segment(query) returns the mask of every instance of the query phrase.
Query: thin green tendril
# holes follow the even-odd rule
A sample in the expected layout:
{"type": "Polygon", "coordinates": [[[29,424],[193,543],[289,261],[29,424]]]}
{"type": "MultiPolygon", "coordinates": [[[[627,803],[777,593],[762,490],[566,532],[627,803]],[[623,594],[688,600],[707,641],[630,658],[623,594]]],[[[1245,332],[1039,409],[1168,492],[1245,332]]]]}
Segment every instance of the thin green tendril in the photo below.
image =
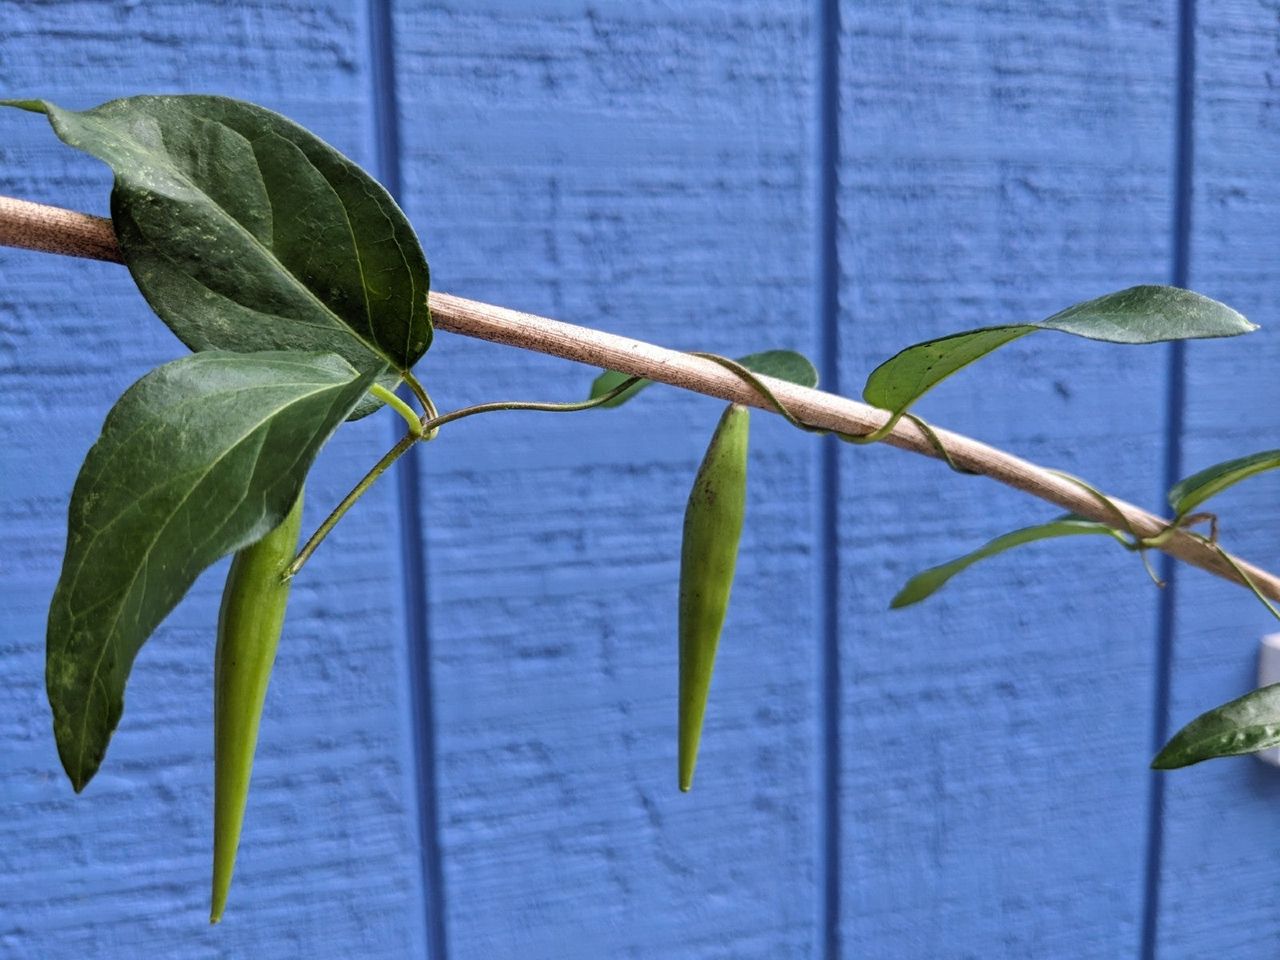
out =
{"type": "Polygon", "coordinates": [[[901,415],[911,421],[928,440],[938,455],[952,471],[965,475],[978,475],[978,472],[957,465],[947,449],[931,426],[921,418],[911,413],[907,412],[901,415]]]}
{"type": "Polygon", "coordinates": [[[1280,612],[1262,592],[1256,583],[1231,555],[1217,543],[1208,539],[1197,533],[1189,532],[1188,535],[1200,540],[1211,548],[1230,566],[1240,579],[1276,619],[1280,621],[1280,612]]]}

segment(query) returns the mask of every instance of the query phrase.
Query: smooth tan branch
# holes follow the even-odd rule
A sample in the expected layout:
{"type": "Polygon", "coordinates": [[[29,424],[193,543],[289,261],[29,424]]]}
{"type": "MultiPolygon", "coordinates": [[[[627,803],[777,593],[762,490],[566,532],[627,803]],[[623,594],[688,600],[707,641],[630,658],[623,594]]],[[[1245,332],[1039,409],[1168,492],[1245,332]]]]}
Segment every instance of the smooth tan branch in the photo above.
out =
{"type": "MultiPolygon", "coordinates": [[[[429,297],[435,328],[638,376],[703,394],[774,412],[767,399],[737,375],[714,361],[625,337],[434,291],[429,297]]],[[[936,427],[932,430],[957,468],[989,477],[1069,511],[1143,538],[1161,537],[1159,548],[1178,559],[1245,586],[1242,570],[1265,596],[1280,601],[1280,577],[1222,552],[1204,539],[1178,530],[1169,533],[1170,522],[1125,501],[1110,498],[1124,519],[1071,479],[971,438],[936,427]]],[[[110,221],[78,212],[0,196],[0,245],[122,263],[110,221]]],[[[888,413],[847,398],[763,376],[759,378],[803,423],[839,433],[865,435],[885,425],[888,413]]],[[[939,447],[914,423],[906,417],[881,442],[939,460],[939,447]]]]}

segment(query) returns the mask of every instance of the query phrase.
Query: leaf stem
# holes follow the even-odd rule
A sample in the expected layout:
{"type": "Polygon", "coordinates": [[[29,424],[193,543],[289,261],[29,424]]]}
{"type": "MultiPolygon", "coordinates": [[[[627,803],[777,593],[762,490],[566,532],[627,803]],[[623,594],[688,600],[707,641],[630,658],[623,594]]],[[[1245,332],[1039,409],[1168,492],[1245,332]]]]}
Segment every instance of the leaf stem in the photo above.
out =
{"type": "MultiPolygon", "coordinates": [[[[504,401],[474,405],[414,422],[416,428],[402,438],[379,460],[339,503],[310,537],[284,572],[284,579],[288,580],[296,575],[339,521],[376,481],[379,477],[417,442],[432,439],[441,426],[478,414],[502,411],[572,412],[589,409],[605,404],[631,387],[642,378],[632,376],[607,393],[588,401],[566,403],[544,402],[504,401]]],[[[427,397],[426,404],[434,411],[434,406],[427,397]]],[[[427,396],[424,389],[421,396],[427,396]]]]}
{"type": "MultiPolygon", "coordinates": [[[[432,399],[422,383],[409,371],[405,371],[402,375],[406,383],[419,401],[424,411],[422,424],[439,416],[438,410],[432,399]]],[[[420,438],[426,442],[434,440],[438,432],[436,428],[428,428],[423,425],[420,429],[420,438]]]]}
{"type": "Polygon", "coordinates": [[[1112,514],[1114,518],[1113,525],[1118,529],[1125,531],[1133,538],[1133,542],[1125,544],[1132,550],[1139,550],[1151,544],[1141,538],[1123,511],[1116,505],[1112,499],[1083,479],[1064,471],[1049,468],[1049,472],[1076,485],[1098,502],[1101,506],[1112,514]]]}
{"type": "Polygon", "coordinates": [[[340,502],[310,537],[284,572],[284,579],[288,580],[295,576],[328,534],[348,511],[379,477],[421,438],[421,434],[408,433],[379,460],[340,502]]]}
{"type": "MultiPolygon", "coordinates": [[[[948,450],[932,427],[922,418],[909,412],[904,412],[900,415],[911,421],[929,441],[933,446],[939,456],[949,468],[958,473],[965,475],[977,475],[975,471],[957,465],[948,450]]],[[[876,435],[879,430],[867,436],[879,439],[876,435]]],[[[890,421],[891,424],[897,421],[890,421]]]]}
{"type": "Polygon", "coordinates": [[[376,383],[370,387],[369,392],[397,412],[407,423],[411,432],[418,437],[422,436],[422,422],[417,413],[399,397],[391,391],[376,383]]]}
{"type": "Polygon", "coordinates": [[[1239,564],[1235,558],[1215,542],[1206,541],[1211,545],[1222,558],[1236,573],[1248,588],[1276,619],[1280,621],[1280,612],[1262,592],[1248,572],[1239,564]]]}
{"type": "Polygon", "coordinates": [[[630,377],[608,392],[590,400],[564,403],[555,402],[502,401],[479,404],[458,409],[423,422],[424,429],[433,430],[450,423],[478,414],[507,411],[570,412],[586,410],[602,405],[615,398],[644,378],[638,377],[630,377]]]}
{"type": "Polygon", "coordinates": [[[401,376],[422,406],[427,419],[438,417],[438,410],[422,383],[410,371],[404,371],[401,376]]]}

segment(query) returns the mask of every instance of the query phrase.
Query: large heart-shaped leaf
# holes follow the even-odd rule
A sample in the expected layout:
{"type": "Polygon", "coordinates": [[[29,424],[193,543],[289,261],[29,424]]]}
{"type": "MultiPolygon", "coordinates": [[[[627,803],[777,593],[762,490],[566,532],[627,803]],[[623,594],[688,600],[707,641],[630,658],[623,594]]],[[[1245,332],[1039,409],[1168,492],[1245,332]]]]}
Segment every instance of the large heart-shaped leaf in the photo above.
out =
{"type": "Polygon", "coordinates": [[[302,127],[266,109],[234,99],[210,96],[140,96],[112,101],[85,112],[67,111],[45,101],[0,101],[46,114],[60,139],[106,162],[116,175],[111,210],[123,256],[139,288],[156,312],[190,348],[250,351],[286,349],[338,353],[359,370],[384,363],[395,371],[408,371],[428,348],[432,334],[428,305],[428,266],[412,228],[389,194],[354,163],[302,127]]]}
{"type": "Polygon", "coordinates": [[[1213,496],[1243,480],[1262,472],[1280,468],[1280,450],[1270,450],[1223,462],[1204,469],[1176,484],[1169,492],[1169,501],[1178,516],[1182,517],[1213,496]]]}
{"type": "MultiPolygon", "coordinates": [[[[772,350],[748,355],[737,359],[737,363],[756,373],[776,378],[807,387],[817,387],[818,373],[812,362],[798,352],[787,350],[772,350]]],[[[595,399],[612,391],[629,379],[629,375],[613,371],[603,371],[592,383],[590,399],[595,399]]],[[[655,381],[642,379],[621,393],[600,406],[608,408],[620,406],[655,381]]]]}
{"type": "Polygon", "coordinates": [[[891,608],[896,609],[920,602],[939,590],[953,577],[975,563],[1015,547],[1041,540],[1076,535],[1109,535],[1124,542],[1124,538],[1105,524],[1069,514],[1049,522],[1020,529],[995,538],[977,550],[948,562],[923,571],[913,576],[891,601],[891,608]]]}
{"type": "Polygon", "coordinates": [[[866,402],[899,415],[923,394],[954,373],[1012,341],[1041,330],[1053,330],[1095,340],[1128,344],[1141,344],[1184,339],[1234,336],[1256,330],[1256,326],[1226,305],[1187,290],[1159,285],[1140,285],[1074,305],[1038,323],[986,327],[920,343],[908,347],[877,367],[869,376],[863,392],[866,402]]]}
{"type": "Polygon", "coordinates": [[[1201,715],[1182,728],[1163,748],[1152,763],[1153,769],[1173,769],[1183,767],[1209,759],[1253,753],[1280,746],[1280,683],[1258,689],[1201,715]]]}
{"type": "Polygon", "coordinates": [[[211,351],[191,355],[154,370],[127,390],[107,417],[101,435],[87,456],[72,493],[66,554],[49,615],[46,680],[59,754],[77,792],[98,769],[123,707],[123,691],[132,663],[142,644],[187,591],[199,573],[218,558],[256,541],[279,524],[298,495],[310,464],[325,440],[350,412],[382,369],[359,375],[338,355],[276,352],[243,354],[211,351]]]}

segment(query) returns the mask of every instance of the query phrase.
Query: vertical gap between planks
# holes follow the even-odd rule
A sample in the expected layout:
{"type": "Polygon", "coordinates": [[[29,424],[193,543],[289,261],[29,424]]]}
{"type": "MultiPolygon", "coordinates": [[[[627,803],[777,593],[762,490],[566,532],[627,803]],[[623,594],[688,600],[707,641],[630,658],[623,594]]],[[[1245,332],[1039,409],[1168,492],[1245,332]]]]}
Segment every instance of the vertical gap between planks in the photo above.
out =
{"type": "MultiPolygon", "coordinates": [[[[1192,203],[1193,197],[1196,0],[1178,0],[1175,93],[1175,126],[1170,283],[1185,288],[1189,283],[1192,203]]],[[[1153,731],[1152,756],[1168,738],[1174,638],[1176,630],[1177,569],[1171,557],[1161,554],[1160,575],[1168,585],[1160,594],[1157,621],[1156,667],[1153,700],[1153,731]]],[[[1153,771],[1150,775],[1144,895],[1141,937],[1141,960],[1155,960],[1158,950],[1158,932],[1165,817],[1165,784],[1162,773],[1153,771]]],[[[1166,434],[1164,468],[1164,488],[1171,488],[1182,476],[1183,440],[1186,400],[1185,343],[1173,342],[1168,349],[1166,434]]]]}
{"type": "MultiPolygon", "coordinates": [[[[446,960],[443,877],[440,853],[435,723],[431,671],[427,595],[427,555],[422,520],[420,448],[414,447],[401,461],[396,472],[400,520],[406,659],[409,670],[411,741],[414,752],[417,820],[426,949],[429,960],[446,960]]],[[[401,150],[395,68],[395,39],[391,0],[368,0],[368,8],[375,152],[379,178],[397,202],[401,202],[401,150]]],[[[404,430],[398,418],[392,418],[395,437],[398,441],[404,430]]]]}
{"type": "MultiPolygon", "coordinates": [[[[839,540],[838,509],[840,470],[838,443],[833,437],[825,437],[819,445],[818,512],[819,583],[821,615],[818,664],[818,769],[820,807],[816,831],[818,876],[817,931],[818,955],[825,960],[840,960],[840,887],[841,875],[840,770],[841,766],[839,620],[839,540]]],[[[817,299],[816,325],[819,332],[820,374],[824,390],[840,393],[838,361],[839,255],[838,248],[839,74],[840,26],[839,0],[814,0],[814,27],[816,142],[816,188],[815,195],[817,299]]]]}

